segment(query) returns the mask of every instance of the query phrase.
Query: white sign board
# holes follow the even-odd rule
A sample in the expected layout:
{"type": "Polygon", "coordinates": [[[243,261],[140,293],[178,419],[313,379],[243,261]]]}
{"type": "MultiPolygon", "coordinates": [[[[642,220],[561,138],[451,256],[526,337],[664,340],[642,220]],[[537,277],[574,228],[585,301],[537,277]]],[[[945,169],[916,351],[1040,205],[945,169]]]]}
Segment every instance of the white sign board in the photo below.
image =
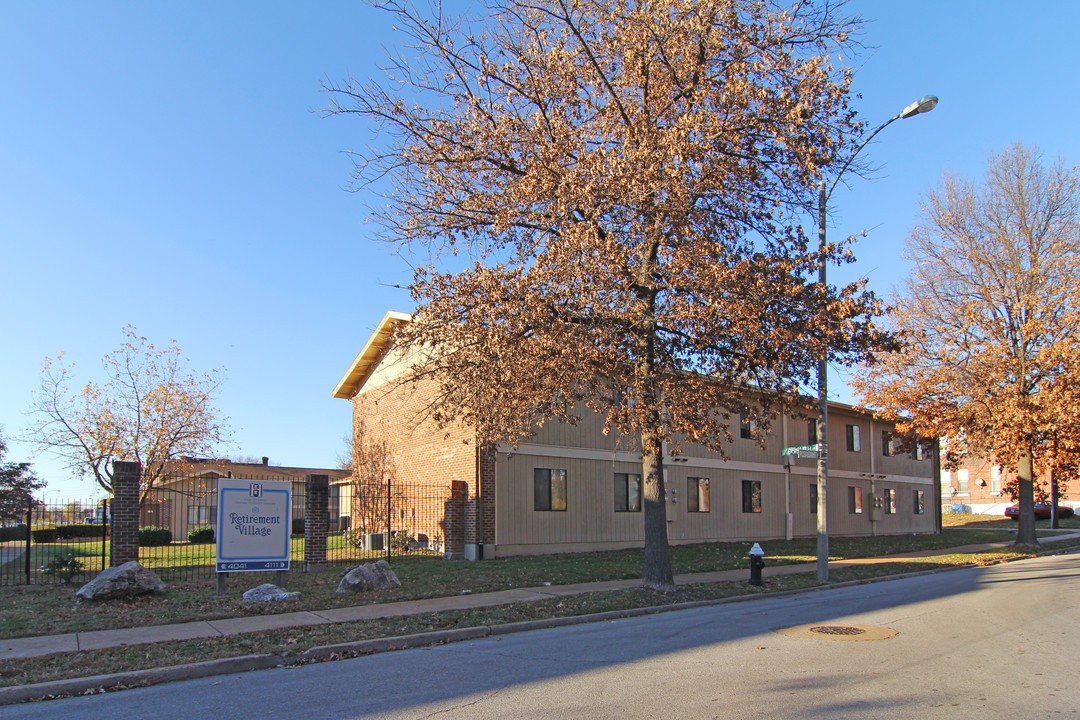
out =
{"type": "Polygon", "coordinates": [[[220,573],[235,572],[288,570],[290,561],[291,499],[292,482],[287,481],[272,481],[219,478],[217,497],[217,548],[216,571],[220,573]]]}

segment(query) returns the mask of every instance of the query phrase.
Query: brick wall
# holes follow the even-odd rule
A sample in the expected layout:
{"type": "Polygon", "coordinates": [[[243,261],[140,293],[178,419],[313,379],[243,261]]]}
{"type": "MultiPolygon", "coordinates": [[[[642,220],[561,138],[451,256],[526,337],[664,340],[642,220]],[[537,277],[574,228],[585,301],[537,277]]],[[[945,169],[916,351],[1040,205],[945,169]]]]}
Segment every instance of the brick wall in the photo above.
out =
{"type": "MultiPolygon", "coordinates": [[[[426,536],[433,547],[443,546],[445,552],[458,557],[465,542],[477,543],[477,455],[474,432],[458,424],[441,429],[426,413],[437,386],[431,379],[412,384],[387,384],[372,388],[364,388],[353,400],[354,433],[362,418],[367,434],[388,439],[393,462],[391,530],[409,529],[415,537],[426,536]],[[460,522],[446,518],[447,502],[451,492],[455,493],[453,503],[462,503],[460,522]]],[[[494,540],[494,506],[482,522],[484,536],[494,540]]],[[[494,471],[494,453],[490,459],[492,478],[494,471]]],[[[491,486],[493,504],[494,481],[491,486]]]]}

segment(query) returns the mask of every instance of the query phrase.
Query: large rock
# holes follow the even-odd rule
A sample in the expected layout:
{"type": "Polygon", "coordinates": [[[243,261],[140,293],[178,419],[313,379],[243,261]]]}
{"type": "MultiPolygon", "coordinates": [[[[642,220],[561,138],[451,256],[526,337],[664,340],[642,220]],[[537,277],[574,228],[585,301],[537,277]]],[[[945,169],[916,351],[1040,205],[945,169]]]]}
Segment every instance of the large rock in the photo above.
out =
{"type": "Polygon", "coordinates": [[[106,569],[75,593],[78,598],[86,600],[102,600],[140,595],[159,592],[165,590],[165,585],[158,576],[135,561],[131,561],[120,565],[106,569]]]}
{"type": "Polygon", "coordinates": [[[400,587],[401,583],[385,560],[380,560],[375,563],[361,565],[346,572],[335,591],[340,594],[353,593],[381,589],[400,587]]]}
{"type": "Polygon", "coordinates": [[[243,593],[242,598],[244,602],[280,602],[298,599],[300,592],[289,592],[280,587],[270,583],[266,583],[258,586],[243,593]]]}

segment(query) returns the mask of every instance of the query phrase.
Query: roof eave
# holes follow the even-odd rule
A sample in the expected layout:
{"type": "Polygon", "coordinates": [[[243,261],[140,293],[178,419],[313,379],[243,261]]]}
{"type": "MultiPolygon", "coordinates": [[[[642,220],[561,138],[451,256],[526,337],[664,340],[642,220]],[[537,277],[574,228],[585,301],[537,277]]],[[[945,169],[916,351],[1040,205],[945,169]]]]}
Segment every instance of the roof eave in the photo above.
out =
{"type": "Polygon", "coordinates": [[[394,328],[400,323],[412,321],[410,314],[389,310],[383,317],[363,347],[333,390],[331,397],[351,400],[366,381],[386,349],[394,328]]]}

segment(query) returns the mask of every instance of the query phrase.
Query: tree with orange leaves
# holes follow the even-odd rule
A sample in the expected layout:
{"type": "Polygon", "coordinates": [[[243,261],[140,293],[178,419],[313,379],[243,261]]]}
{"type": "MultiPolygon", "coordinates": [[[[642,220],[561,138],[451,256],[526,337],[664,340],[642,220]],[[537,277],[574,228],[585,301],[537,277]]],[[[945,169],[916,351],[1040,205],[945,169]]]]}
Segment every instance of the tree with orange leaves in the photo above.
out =
{"type": "Polygon", "coordinates": [[[1020,502],[1017,546],[1037,547],[1033,501],[1035,461],[1041,457],[1044,467],[1064,470],[1074,466],[1080,438],[1080,181],[1080,170],[1061,161],[1046,164],[1038,151],[1018,143],[999,153],[989,154],[983,186],[950,175],[925,198],[923,222],[911,233],[906,252],[914,264],[904,293],[889,314],[893,329],[905,340],[898,351],[879,355],[861,374],[856,384],[865,402],[900,420],[897,427],[925,437],[945,437],[953,461],[970,448],[1017,472],[1014,493],[1020,502]]]}
{"type": "Polygon", "coordinates": [[[188,361],[174,341],[159,349],[129,326],[124,329],[125,341],[119,349],[103,357],[102,364],[109,378],[104,384],[89,383],[77,392],[69,387],[70,366],[63,365],[63,356],[44,362],[41,390],[36,395],[28,439],[67,460],[71,468],[81,476],[91,476],[103,490],[112,493],[112,461],[137,461],[142,465],[141,502],[166,473],[182,464],[182,457],[207,455],[228,436],[227,423],[213,403],[222,381],[220,369],[199,375],[188,369],[188,361]]]}
{"type": "MultiPolygon", "coordinates": [[[[549,419],[575,424],[586,410],[604,414],[607,429],[634,437],[642,455],[645,586],[666,591],[674,588],[668,555],[663,465],[669,443],[698,442],[723,452],[733,414],[750,413],[760,430],[810,382],[819,356],[850,364],[882,340],[872,324],[876,301],[860,286],[822,288],[814,280],[821,256],[809,248],[799,224],[815,201],[814,185],[827,169],[849,157],[861,127],[849,105],[849,73],[833,64],[857,24],[838,13],[838,3],[781,3],[768,0],[661,0],[640,3],[576,0],[510,1],[471,26],[441,13],[424,18],[404,3],[386,3],[413,54],[391,62],[389,84],[352,81],[330,88],[330,114],[357,114],[372,123],[382,144],[356,157],[357,185],[376,189],[393,185],[376,217],[394,244],[468,254],[474,263],[454,272],[427,265],[417,269],[411,290],[418,309],[396,338],[412,351],[415,375],[437,377],[442,389],[431,410],[443,422],[464,421],[479,428],[481,442],[519,441],[549,419]]],[[[844,244],[833,244],[823,260],[833,263],[852,259],[844,244]]]]}

